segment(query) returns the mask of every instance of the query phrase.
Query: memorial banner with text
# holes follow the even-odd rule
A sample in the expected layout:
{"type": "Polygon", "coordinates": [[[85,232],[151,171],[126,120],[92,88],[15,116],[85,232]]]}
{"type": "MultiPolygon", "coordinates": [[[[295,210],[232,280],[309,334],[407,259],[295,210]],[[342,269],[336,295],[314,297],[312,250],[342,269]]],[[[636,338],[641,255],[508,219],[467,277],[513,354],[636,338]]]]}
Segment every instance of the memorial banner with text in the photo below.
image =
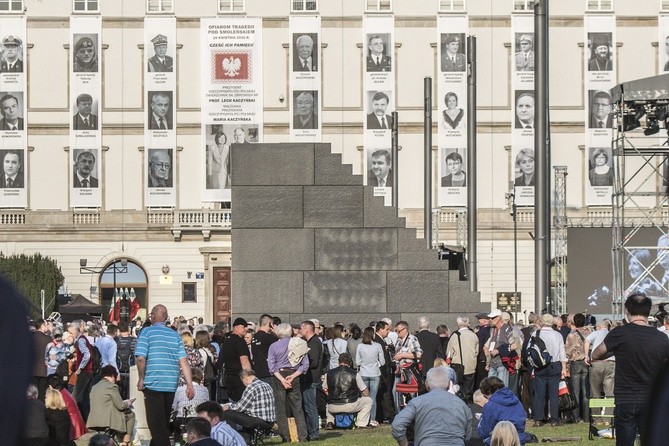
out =
{"type": "Polygon", "coordinates": [[[203,159],[202,169],[203,187],[203,201],[231,201],[230,177],[230,145],[234,143],[242,144],[263,142],[262,47],[262,20],[258,18],[201,18],[201,53],[202,67],[201,76],[202,106],[201,110],[203,159]]]}
{"type": "Polygon", "coordinates": [[[290,23],[290,98],[291,110],[290,141],[299,142],[322,142],[322,119],[321,115],[322,105],[321,82],[322,71],[320,66],[321,30],[321,16],[290,16],[290,23]]]}

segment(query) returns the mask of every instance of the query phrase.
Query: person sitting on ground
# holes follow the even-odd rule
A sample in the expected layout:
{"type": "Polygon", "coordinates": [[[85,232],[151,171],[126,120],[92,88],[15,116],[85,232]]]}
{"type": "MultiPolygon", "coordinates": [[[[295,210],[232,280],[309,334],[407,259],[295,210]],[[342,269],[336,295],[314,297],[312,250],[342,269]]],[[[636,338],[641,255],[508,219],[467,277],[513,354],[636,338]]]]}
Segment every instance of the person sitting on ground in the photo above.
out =
{"type": "Polygon", "coordinates": [[[518,432],[514,424],[509,421],[501,420],[495,427],[492,434],[491,446],[521,446],[521,443],[518,432]]]}
{"type": "Polygon", "coordinates": [[[71,425],[70,430],[71,440],[77,440],[88,432],[85,422],[73,396],[66,388],[67,384],[58,373],[50,375],[47,379],[49,386],[59,391],[67,409],[71,425]]]}
{"type": "Polygon", "coordinates": [[[100,368],[100,380],[91,390],[90,398],[91,402],[91,411],[87,421],[87,427],[97,431],[100,428],[109,428],[124,435],[121,446],[128,446],[131,440],[131,436],[133,432],[135,423],[135,415],[131,409],[134,399],[124,401],[121,397],[116,382],[118,378],[118,373],[113,365],[108,365],[100,368]]]}
{"type": "Polygon", "coordinates": [[[207,401],[197,406],[196,411],[198,417],[203,418],[209,422],[211,426],[211,437],[221,445],[230,446],[245,446],[246,443],[242,436],[225,421],[223,421],[223,410],[221,406],[214,401],[207,401]]]}
{"type": "Polygon", "coordinates": [[[46,422],[46,418],[45,414],[46,410],[45,405],[42,401],[38,399],[38,390],[35,385],[30,384],[26,392],[26,399],[23,424],[23,433],[22,431],[20,446],[44,446],[48,444],[49,438],[49,430],[46,422]]]}
{"type": "Polygon", "coordinates": [[[488,401],[483,408],[482,416],[478,425],[478,432],[486,445],[491,445],[492,432],[497,423],[503,420],[512,422],[516,427],[522,445],[524,445],[528,438],[525,432],[525,427],[527,415],[521,403],[508,387],[506,387],[501,379],[497,377],[488,377],[481,381],[480,388],[482,395],[488,399],[488,401]]]}
{"type": "Polygon", "coordinates": [[[470,439],[465,442],[465,446],[484,446],[485,444],[479,434],[477,428],[482,415],[483,409],[488,400],[483,395],[480,389],[477,389],[473,394],[473,402],[467,404],[472,413],[472,435],[470,439]]]}
{"type": "Polygon", "coordinates": [[[223,420],[234,426],[235,424],[251,431],[257,428],[270,430],[276,419],[275,401],[272,387],[267,383],[257,378],[253,370],[241,370],[240,377],[245,387],[240,401],[224,405],[223,420]]]}
{"type": "Polygon", "coordinates": [[[192,381],[195,394],[192,399],[188,399],[186,383],[185,383],[177,388],[172,408],[177,417],[194,416],[194,410],[197,405],[210,400],[210,396],[208,388],[203,385],[203,373],[200,369],[194,368],[191,369],[192,381]],[[192,407],[193,409],[188,416],[188,408],[192,407]],[[186,414],[184,414],[184,409],[186,409],[186,414]]]}
{"type": "Polygon", "coordinates": [[[210,437],[211,431],[211,427],[208,421],[203,418],[194,418],[187,423],[185,427],[187,436],[187,443],[191,446],[220,446],[220,443],[210,437]]]}
{"type": "Polygon", "coordinates": [[[436,358],[433,363],[433,367],[443,367],[447,371],[450,381],[449,387],[448,391],[453,394],[457,394],[461,387],[457,383],[457,374],[453,368],[449,366],[447,362],[442,358],[436,358]]]}
{"type": "Polygon", "coordinates": [[[338,358],[339,366],[327,372],[326,379],[323,384],[323,389],[327,395],[327,421],[325,429],[330,430],[334,428],[334,423],[335,419],[333,414],[342,413],[357,413],[356,425],[360,428],[375,427],[369,424],[371,410],[373,402],[369,395],[369,391],[362,378],[352,367],[352,359],[349,353],[341,353],[338,358]]]}
{"type": "Polygon", "coordinates": [[[68,446],[72,445],[70,432],[71,426],[70,417],[64,399],[59,391],[49,385],[46,392],[45,402],[46,410],[46,420],[49,430],[50,446],[68,446]]]}

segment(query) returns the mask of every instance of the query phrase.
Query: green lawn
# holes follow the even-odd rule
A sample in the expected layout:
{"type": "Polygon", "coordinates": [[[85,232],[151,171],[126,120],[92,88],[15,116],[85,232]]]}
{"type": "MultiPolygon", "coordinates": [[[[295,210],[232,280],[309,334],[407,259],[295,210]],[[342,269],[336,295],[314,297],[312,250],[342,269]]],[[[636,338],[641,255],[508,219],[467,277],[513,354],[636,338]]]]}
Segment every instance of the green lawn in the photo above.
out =
{"type": "MultiPolygon", "coordinates": [[[[321,430],[321,440],[309,444],[340,445],[383,446],[396,444],[391,435],[389,425],[383,425],[373,429],[358,429],[350,431],[337,430],[331,431],[321,430]]],[[[534,433],[540,441],[545,438],[575,437],[580,439],[576,441],[561,442],[558,444],[566,446],[572,445],[591,446],[613,446],[615,441],[604,439],[596,439],[592,441],[588,441],[588,423],[583,423],[558,427],[545,426],[540,428],[532,428],[529,421],[527,431],[534,433]]],[[[89,433],[77,442],[77,446],[86,446],[91,435],[89,433]]],[[[279,443],[269,441],[268,444],[274,444],[279,443]]]]}

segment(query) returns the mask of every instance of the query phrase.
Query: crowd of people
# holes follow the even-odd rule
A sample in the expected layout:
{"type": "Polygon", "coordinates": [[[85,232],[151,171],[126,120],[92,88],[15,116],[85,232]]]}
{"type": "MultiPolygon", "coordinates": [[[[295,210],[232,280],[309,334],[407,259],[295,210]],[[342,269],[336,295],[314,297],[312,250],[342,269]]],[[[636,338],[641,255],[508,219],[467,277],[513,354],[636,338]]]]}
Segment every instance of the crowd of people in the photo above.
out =
{"type": "Polygon", "coordinates": [[[511,314],[497,310],[476,315],[474,324],[463,314],[452,331],[444,324],[431,331],[429,318],[421,317],[415,331],[405,320],[394,323],[386,317],[363,326],[338,322],[327,328],[315,318],[291,325],[265,313],[256,324],[237,317],[232,324],[205,325],[201,319],[170,318],[164,305],[155,305],[146,322],[114,323],[74,321],[63,327],[42,319],[35,321],[33,339],[37,351],[32,384],[27,390],[28,412],[23,445],[71,445],[89,429],[115,436],[122,446],[131,445],[135,421],[133,399],[129,399],[128,374],[131,366],[137,365],[139,391],[143,392],[146,419],[153,445],[190,444],[234,446],[252,443],[257,436],[276,435],[283,441],[315,441],[324,431],[354,425],[361,429],[373,429],[385,422],[392,425],[392,436],[398,444],[485,445],[522,445],[537,438],[524,430],[529,418],[532,428],[588,421],[589,398],[614,397],[617,445],[632,446],[638,434],[644,436],[650,414],[646,409],[653,382],[669,355],[669,316],[659,315],[658,329],[648,323],[652,302],[644,294],[634,294],[625,301],[625,322],[599,321],[583,313],[558,316],[530,313],[527,325],[513,321],[511,314]],[[576,404],[566,410],[558,404],[560,381],[566,382],[576,404]]]}

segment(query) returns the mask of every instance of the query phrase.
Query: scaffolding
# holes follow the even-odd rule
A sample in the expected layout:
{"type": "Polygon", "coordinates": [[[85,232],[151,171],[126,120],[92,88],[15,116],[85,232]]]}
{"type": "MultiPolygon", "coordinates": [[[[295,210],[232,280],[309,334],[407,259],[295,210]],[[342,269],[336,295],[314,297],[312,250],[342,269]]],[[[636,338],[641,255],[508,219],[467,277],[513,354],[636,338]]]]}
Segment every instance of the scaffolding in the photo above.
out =
{"type": "Polygon", "coordinates": [[[667,179],[669,175],[668,161],[669,111],[669,76],[662,75],[617,85],[612,91],[617,124],[614,128],[612,145],[615,171],[612,199],[612,255],[613,277],[612,312],[617,319],[623,315],[622,305],[626,296],[634,292],[641,292],[649,296],[656,303],[666,302],[669,289],[669,239],[667,235],[667,179]]]}
{"type": "Polygon", "coordinates": [[[554,180],[553,219],[554,236],[553,234],[554,246],[554,311],[558,314],[563,314],[567,313],[566,296],[567,266],[567,232],[568,222],[566,210],[566,186],[567,166],[554,166],[555,175],[554,180]]]}

